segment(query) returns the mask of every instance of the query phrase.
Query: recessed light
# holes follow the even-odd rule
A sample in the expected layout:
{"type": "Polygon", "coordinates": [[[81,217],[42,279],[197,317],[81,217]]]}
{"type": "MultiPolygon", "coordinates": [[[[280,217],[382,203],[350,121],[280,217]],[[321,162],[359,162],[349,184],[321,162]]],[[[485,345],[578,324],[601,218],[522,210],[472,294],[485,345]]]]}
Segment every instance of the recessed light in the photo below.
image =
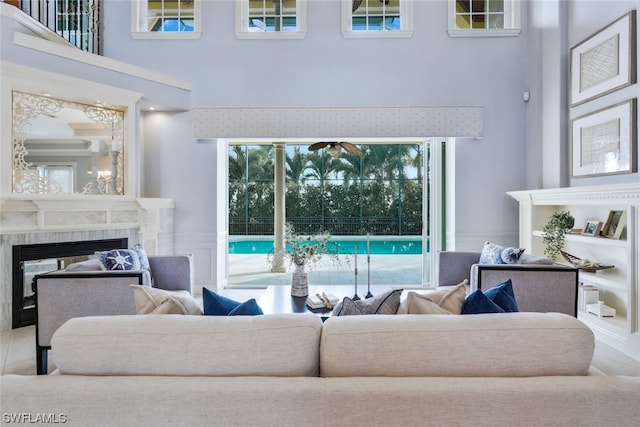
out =
{"type": "Polygon", "coordinates": [[[155,109],[155,107],[151,106],[149,108],[150,111],[154,111],[155,109]]]}

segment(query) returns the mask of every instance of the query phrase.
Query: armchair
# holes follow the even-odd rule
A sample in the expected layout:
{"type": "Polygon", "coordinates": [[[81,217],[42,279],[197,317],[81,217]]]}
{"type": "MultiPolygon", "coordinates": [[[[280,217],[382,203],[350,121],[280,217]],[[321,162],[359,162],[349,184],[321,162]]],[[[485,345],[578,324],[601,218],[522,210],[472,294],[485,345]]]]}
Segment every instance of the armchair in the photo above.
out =
{"type": "MultiPolygon", "coordinates": [[[[130,284],[149,285],[149,272],[140,270],[136,271],[71,271],[61,270],[35,276],[33,283],[36,305],[36,342],[37,374],[47,374],[48,351],[51,347],[51,339],[55,331],[67,320],[74,317],[136,314],[133,289],[130,284]]],[[[172,255],[170,256],[149,256],[149,261],[153,287],[173,291],[186,291],[192,294],[193,284],[193,269],[191,257],[187,255],[172,255]]]]}
{"type": "Polygon", "coordinates": [[[477,289],[486,290],[507,279],[511,279],[519,311],[538,312],[558,312],[577,317],[578,279],[578,268],[557,264],[545,259],[526,254],[522,255],[520,263],[516,264],[479,264],[481,252],[469,252],[443,251],[438,254],[438,286],[445,286],[458,284],[465,279],[469,280],[471,293],[477,289]]]}

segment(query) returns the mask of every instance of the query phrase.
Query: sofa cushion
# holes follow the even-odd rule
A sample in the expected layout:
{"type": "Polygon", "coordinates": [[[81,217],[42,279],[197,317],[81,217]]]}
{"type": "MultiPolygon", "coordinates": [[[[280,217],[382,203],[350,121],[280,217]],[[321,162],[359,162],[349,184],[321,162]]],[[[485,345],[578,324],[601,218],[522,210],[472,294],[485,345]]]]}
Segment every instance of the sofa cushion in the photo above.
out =
{"type": "Polygon", "coordinates": [[[466,299],[462,307],[461,315],[462,314],[499,313],[503,313],[506,311],[494,302],[479,289],[470,294],[466,299]]]}
{"type": "Polygon", "coordinates": [[[241,303],[227,314],[230,316],[245,315],[262,315],[263,311],[254,298],[253,298],[241,303]]]}
{"type": "Polygon", "coordinates": [[[105,267],[98,258],[92,258],[85,261],[78,262],[69,264],[65,269],[65,271],[104,271],[105,267]]]}
{"type": "Polygon", "coordinates": [[[135,285],[130,285],[134,290],[134,297],[137,314],[179,314],[202,315],[203,313],[199,303],[186,291],[168,291],[147,286],[135,285]]]}
{"type": "Polygon", "coordinates": [[[264,313],[257,303],[255,299],[251,299],[243,303],[234,300],[219,294],[207,288],[203,288],[202,294],[203,298],[203,305],[204,315],[211,316],[245,315],[260,315],[264,313]]]}
{"type": "Polygon", "coordinates": [[[436,289],[421,293],[413,291],[408,292],[406,298],[402,300],[398,309],[397,314],[460,314],[465,299],[468,283],[468,279],[454,286],[441,286],[436,289]]]}
{"type": "Polygon", "coordinates": [[[319,343],[323,321],[317,315],[297,313],[257,316],[192,316],[174,315],[152,316],[95,316],[70,319],[57,330],[52,340],[56,366],[61,374],[88,375],[221,376],[319,376],[319,343]]]}
{"type": "Polygon", "coordinates": [[[117,270],[140,270],[141,268],[138,254],[133,249],[115,249],[107,251],[97,251],[95,254],[103,265],[106,271],[117,270]]]}
{"type": "Polygon", "coordinates": [[[342,302],[338,303],[333,310],[333,316],[342,316],[368,314],[396,314],[399,306],[402,293],[402,289],[396,289],[394,290],[389,290],[383,293],[370,298],[355,301],[348,297],[345,297],[342,302]]]}
{"type": "Polygon", "coordinates": [[[524,251],[522,248],[505,247],[486,241],[481,252],[479,263],[482,264],[517,264],[524,251]]]}
{"type": "Polygon", "coordinates": [[[521,313],[480,314],[473,316],[430,315],[362,316],[331,317],[324,323],[320,345],[321,375],[325,377],[379,376],[394,377],[428,376],[445,377],[518,377],[560,375],[587,375],[594,351],[594,335],[588,327],[572,316],[558,313],[521,313]]]}
{"type": "Polygon", "coordinates": [[[489,289],[484,292],[486,296],[503,310],[506,312],[515,312],[519,311],[513,290],[511,279],[508,279],[503,282],[489,289]]]}

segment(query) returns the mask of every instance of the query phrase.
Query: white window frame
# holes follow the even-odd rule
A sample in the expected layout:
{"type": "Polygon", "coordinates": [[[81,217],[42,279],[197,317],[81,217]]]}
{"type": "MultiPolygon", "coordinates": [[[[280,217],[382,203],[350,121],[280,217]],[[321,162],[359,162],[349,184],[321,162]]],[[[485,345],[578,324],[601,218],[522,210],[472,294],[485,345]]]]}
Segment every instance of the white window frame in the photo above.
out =
{"type": "Polygon", "coordinates": [[[160,39],[164,40],[171,39],[200,39],[202,32],[202,0],[194,0],[194,31],[183,32],[173,31],[164,32],[156,31],[148,31],[146,22],[147,16],[148,4],[147,0],[131,0],[131,36],[135,39],[160,39]]]}
{"type": "Polygon", "coordinates": [[[521,31],[521,12],[520,8],[521,0],[504,0],[504,28],[500,29],[488,29],[478,28],[462,29],[456,27],[456,0],[448,0],[448,32],[451,37],[501,37],[518,36],[521,31]]]}
{"type": "Polygon", "coordinates": [[[248,25],[249,13],[249,0],[236,0],[236,35],[238,39],[302,39],[306,37],[307,31],[307,0],[296,0],[296,31],[287,31],[257,32],[249,31],[248,25]]]}
{"type": "Polygon", "coordinates": [[[352,31],[352,0],[342,0],[342,34],[344,38],[409,38],[413,36],[414,28],[413,0],[400,0],[400,20],[401,26],[400,30],[380,31],[352,31]]]}

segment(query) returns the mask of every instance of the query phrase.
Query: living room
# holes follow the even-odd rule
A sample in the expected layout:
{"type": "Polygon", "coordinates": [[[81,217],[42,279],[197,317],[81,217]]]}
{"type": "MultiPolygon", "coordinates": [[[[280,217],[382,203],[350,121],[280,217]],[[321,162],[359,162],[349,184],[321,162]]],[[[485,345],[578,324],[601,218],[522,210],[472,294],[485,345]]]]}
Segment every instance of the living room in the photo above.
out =
{"type": "MultiPolygon", "coordinates": [[[[304,24],[292,36],[260,38],[237,29],[242,10],[234,0],[194,1],[202,18],[191,35],[144,34],[136,28],[137,2],[106,0],[101,2],[101,55],[89,54],[46,38],[12,5],[1,3],[2,141],[12,141],[12,92],[50,93],[53,98],[84,102],[98,98],[124,109],[122,142],[126,150],[122,194],[94,196],[74,195],[61,196],[16,194],[12,189],[12,144],[3,143],[1,177],[3,261],[10,259],[10,249],[4,245],[20,234],[66,239],[55,233],[103,233],[123,230],[154,254],[192,254],[197,293],[204,287],[223,290],[228,280],[226,195],[228,146],[231,141],[310,142],[326,139],[352,140],[448,137],[446,215],[442,237],[446,250],[478,251],[486,240],[517,247],[523,240],[522,205],[507,192],[549,190],[563,196],[603,186],[634,188],[640,181],[637,154],[628,173],[572,176],[570,124],[573,120],[638,97],[638,83],[634,82],[591,100],[574,105],[570,98],[570,49],[639,7],[639,0],[598,2],[589,0],[506,1],[518,19],[508,21],[508,31],[467,33],[450,29],[450,0],[413,0],[410,9],[411,24],[396,35],[354,36],[344,29],[345,0],[304,1],[304,24]],[[106,224],[93,211],[105,211],[106,224]]],[[[640,257],[635,249],[628,248],[628,333],[638,336],[638,276],[640,257]]],[[[2,330],[11,329],[11,276],[3,263],[2,330]]],[[[638,202],[628,207],[635,229],[629,226],[629,242],[638,242],[638,202]]],[[[229,290],[228,295],[249,298],[252,290],[229,290]]],[[[637,131],[634,127],[632,151],[637,153],[637,131]]],[[[526,250],[541,256],[539,245],[526,250]]],[[[568,206],[561,201],[547,206],[568,206]]],[[[30,243],[47,243],[28,237],[30,243]]],[[[626,353],[638,351],[635,343],[626,353]]]]}

